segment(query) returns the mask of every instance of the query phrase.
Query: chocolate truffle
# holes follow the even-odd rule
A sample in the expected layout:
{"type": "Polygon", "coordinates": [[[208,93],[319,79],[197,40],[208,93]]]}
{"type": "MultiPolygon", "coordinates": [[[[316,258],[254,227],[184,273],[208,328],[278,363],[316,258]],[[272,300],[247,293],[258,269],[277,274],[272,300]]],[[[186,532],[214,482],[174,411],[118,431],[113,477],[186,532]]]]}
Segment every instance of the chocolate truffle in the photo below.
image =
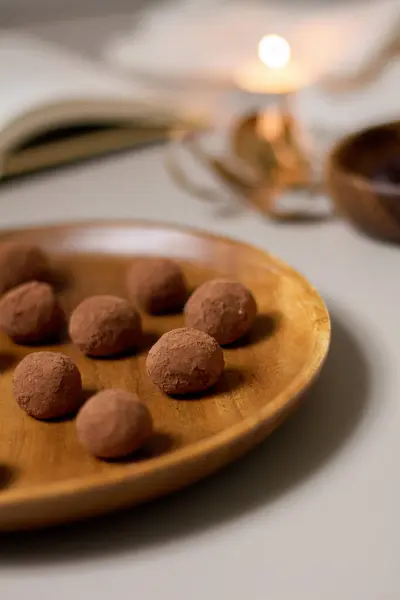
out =
{"type": "Polygon", "coordinates": [[[185,280],[179,265],[169,259],[155,258],[136,260],[128,270],[127,277],[127,287],[129,295],[143,310],[151,314],[166,314],[181,311],[187,298],[187,290],[185,280]]]}
{"type": "Polygon", "coordinates": [[[95,357],[101,357],[117,355],[135,347],[140,343],[142,332],[140,315],[134,306],[124,299],[108,295],[91,296],[80,303],[74,311],[70,319],[69,330],[71,339],[80,349],[85,354],[95,357]]]}
{"type": "Polygon", "coordinates": [[[0,299],[0,328],[17,343],[33,344],[55,338],[60,332],[65,322],[65,316],[51,287],[47,284],[34,281],[19,286],[11,290],[0,299]]]}
{"type": "Polygon", "coordinates": [[[49,267],[45,256],[41,249],[34,245],[11,241],[7,241],[0,244],[0,294],[12,288],[28,281],[37,280],[46,280],[49,276],[49,267]]]}
{"type": "Polygon", "coordinates": [[[136,395],[128,392],[116,389],[106,389],[91,397],[83,406],[78,414],[76,423],[78,438],[81,444],[93,455],[102,458],[115,458],[127,456],[142,446],[152,433],[152,417],[146,405],[142,403],[136,395]]]}
{"type": "Polygon", "coordinates": [[[184,309],[185,319],[185,324],[190,327],[204,331],[216,339],[219,344],[224,345],[232,343],[240,338],[249,331],[255,319],[257,312],[256,302],[250,291],[240,282],[219,279],[215,279],[205,283],[195,290],[187,302],[184,309]]]}
{"type": "Polygon", "coordinates": [[[75,412],[82,403],[82,385],[80,372],[74,362],[68,357],[60,353],[48,352],[36,352],[25,357],[15,369],[13,380],[13,392],[16,400],[22,409],[35,418],[44,420],[57,418],[75,412]]]}
{"type": "Polygon", "coordinates": [[[222,350],[216,341],[207,334],[198,330],[187,328],[178,328],[164,334],[150,350],[146,362],[147,372],[153,383],[166,393],[172,395],[181,395],[199,392],[206,390],[215,384],[221,375],[224,368],[224,359],[222,350]]]}

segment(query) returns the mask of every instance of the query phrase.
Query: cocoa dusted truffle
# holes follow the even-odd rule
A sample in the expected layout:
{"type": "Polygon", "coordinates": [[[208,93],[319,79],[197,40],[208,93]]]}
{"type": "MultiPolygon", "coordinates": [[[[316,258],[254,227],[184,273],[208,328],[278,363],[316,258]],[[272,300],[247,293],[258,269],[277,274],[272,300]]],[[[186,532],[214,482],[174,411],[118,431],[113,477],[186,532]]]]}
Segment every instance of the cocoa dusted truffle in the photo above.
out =
{"type": "Polygon", "coordinates": [[[97,457],[109,459],[127,456],[142,446],[152,433],[152,417],[146,405],[142,403],[136,395],[128,392],[116,389],[106,389],[91,397],[82,407],[78,414],[76,423],[78,438],[81,444],[92,454],[97,457]]]}
{"type": "Polygon", "coordinates": [[[134,262],[129,269],[127,275],[127,286],[130,297],[145,311],[151,314],[164,314],[181,311],[187,298],[187,290],[185,280],[179,265],[169,259],[157,258],[150,258],[148,259],[141,259],[134,262]]]}
{"type": "Polygon", "coordinates": [[[215,279],[205,283],[195,290],[187,302],[184,309],[185,323],[188,327],[196,328],[207,333],[217,340],[219,344],[224,345],[232,343],[240,338],[249,331],[255,319],[257,312],[256,302],[250,291],[240,282],[220,279],[215,279]]]}
{"type": "Polygon", "coordinates": [[[45,255],[39,247],[29,244],[10,241],[0,243],[0,294],[12,288],[28,281],[37,280],[46,280],[49,276],[49,266],[45,255]]]}
{"type": "Polygon", "coordinates": [[[16,400],[22,409],[35,418],[45,420],[57,418],[75,412],[82,403],[82,385],[80,372],[74,362],[68,357],[62,354],[53,352],[36,352],[25,357],[15,369],[13,380],[13,392],[16,400]]]}
{"type": "Polygon", "coordinates": [[[136,347],[140,342],[142,334],[141,319],[139,314],[135,307],[123,298],[107,295],[91,296],[81,302],[74,311],[70,319],[69,332],[71,339],[80,349],[85,354],[95,357],[101,357],[117,355],[136,347]]]}
{"type": "Polygon", "coordinates": [[[166,393],[172,395],[181,395],[199,392],[206,390],[215,384],[223,372],[224,366],[224,359],[222,350],[216,341],[206,333],[198,330],[187,328],[178,328],[164,334],[150,350],[146,362],[147,372],[153,383],[166,393]]]}
{"type": "Polygon", "coordinates": [[[19,286],[11,290],[0,299],[0,328],[17,343],[34,344],[56,338],[65,324],[65,316],[51,287],[47,284],[34,281],[19,286]]]}

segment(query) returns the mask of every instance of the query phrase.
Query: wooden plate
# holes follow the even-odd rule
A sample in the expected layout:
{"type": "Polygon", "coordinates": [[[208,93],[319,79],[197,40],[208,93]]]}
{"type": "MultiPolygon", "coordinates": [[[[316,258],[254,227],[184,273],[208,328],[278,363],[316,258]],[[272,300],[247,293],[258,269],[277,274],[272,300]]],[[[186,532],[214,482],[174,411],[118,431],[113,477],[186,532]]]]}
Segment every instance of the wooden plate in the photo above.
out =
{"type": "Polygon", "coordinates": [[[246,452],[269,434],[296,406],[301,395],[317,374],[327,353],[330,335],[329,317],[322,299],[305,279],[281,261],[252,247],[204,233],[158,225],[125,221],[70,225],[11,232],[13,238],[38,243],[52,255],[58,274],[59,291],[66,310],[70,311],[85,296],[98,293],[124,294],[124,271],[129,260],[138,255],[161,255],[175,258],[181,262],[191,288],[212,277],[221,275],[239,279],[251,288],[258,302],[260,316],[250,335],[239,345],[225,350],[227,368],[224,377],[212,392],[201,398],[178,400],[164,396],[149,381],[145,372],[146,351],[161,333],[183,324],[182,315],[144,318],[145,343],[136,355],[118,360],[93,360],[84,357],[67,341],[51,348],[70,355],[79,365],[87,393],[110,386],[134,390],[148,403],[156,424],[156,435],[139,457],[124,463],[106,463],[91,458],[77,443],[74,420],[55,423],[39,422],[29,417],[16,405],[11,392],[12,370],[22,357],[36,349],[14,345],[5,336],[0,336],[0,529],[7,530],[44,526],[103,513],[122,507],[139,503],[183,487],[215,471],[246,452]]]}

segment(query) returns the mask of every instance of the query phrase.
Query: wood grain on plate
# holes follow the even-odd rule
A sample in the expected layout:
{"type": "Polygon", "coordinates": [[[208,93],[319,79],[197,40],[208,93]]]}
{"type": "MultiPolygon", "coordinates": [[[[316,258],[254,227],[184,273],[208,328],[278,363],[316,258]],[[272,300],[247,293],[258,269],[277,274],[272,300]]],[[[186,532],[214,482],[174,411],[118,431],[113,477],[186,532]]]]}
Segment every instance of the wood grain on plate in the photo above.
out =
{"type": "Polygon", "coordinates": [[[144,317],[145,341],[135,355],[117,360],[95,360],[84,357],[69,341],[47,348],[64,352],[76,361],[82,373],[86,395],[105,387],[117,387],[135,391],[147,402],[155,421],[156,435],[142,453],[130,461],[115,463],[101,462],[89,456],[78,444],[73,419],[56,423],[36,422],[19,409],[11,395],[13,367],[22,357],[36,349],[14,345],[4,336],[0,336],[0,530],[38,527],[104,513],[125,506],[133,505],[181,488],[213,472],[242,455],[268,435],[292,410],[321,367],[329,346],[330,330],[329,316],[321,298],[305,279],[281,261],[250,246],[198,232],[159,225],[124,221],[47,227],[6,233],[16,239],[38,243],[52,255],[57,274],[56,285],[68,313],[83,297],[98,293],[125,294],[124,274],[128,261],[140,255],[159,255],[172,257],[181,263],[191,288],[212,277],[223,275],[239,279],[253,291],[259,307],[260,315],[251,333],[241,344],[225,349],[226,374],[213,390],[205,396],[178,400],[164,396],[148,380],[145,370],[146,352],[161,333],[183,324],[182,314],[165,317],[144,317]]]}

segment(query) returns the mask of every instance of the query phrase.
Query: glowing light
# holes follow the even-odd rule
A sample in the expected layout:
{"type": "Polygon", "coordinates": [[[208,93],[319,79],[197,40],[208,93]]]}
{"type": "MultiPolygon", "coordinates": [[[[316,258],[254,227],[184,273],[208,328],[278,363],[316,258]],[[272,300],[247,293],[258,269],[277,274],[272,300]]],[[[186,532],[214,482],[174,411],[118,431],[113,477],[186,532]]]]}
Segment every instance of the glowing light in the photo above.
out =
{"type": "Polygon", "coordinates": [[[273,35],[266,35],[260,40],[258,48],[258,55],[261,61],[268,67],[274,69],[279,69],[285,67],[289,62],[291,58],[291,49],[289,44],[285,38],[275,34],[273,35]]]}

